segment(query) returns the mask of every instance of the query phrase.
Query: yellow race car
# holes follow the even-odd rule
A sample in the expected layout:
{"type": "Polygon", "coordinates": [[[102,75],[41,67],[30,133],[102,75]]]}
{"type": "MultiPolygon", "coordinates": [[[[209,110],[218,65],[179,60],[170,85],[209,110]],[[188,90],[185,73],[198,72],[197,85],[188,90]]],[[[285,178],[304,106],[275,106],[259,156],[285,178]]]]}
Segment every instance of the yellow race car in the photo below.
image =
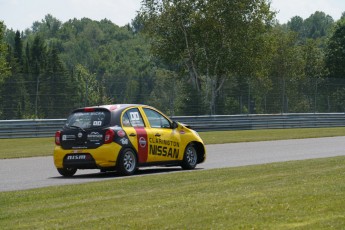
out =
{"type": "Polygon", "coordinates": [[[151,166],[180,166],[184,169],[194,169],[196,165],[205,161],[206,157],[206,151],[202,140],[195,131],[182,124],[172,120],[158,110],[152,107],[144,105],[118,104],[114,105],[109,105],[89,107],[77,109],[72,112],[68,118],[62,130],[56,132],[55,137],[54,163],[58,171],[62,176],[69,177],[73,176],[78,169],[99,169],[103,172],[108,171],[117,171],[122,175],[131,175],[135,173],[138,167],[151,166]]]}

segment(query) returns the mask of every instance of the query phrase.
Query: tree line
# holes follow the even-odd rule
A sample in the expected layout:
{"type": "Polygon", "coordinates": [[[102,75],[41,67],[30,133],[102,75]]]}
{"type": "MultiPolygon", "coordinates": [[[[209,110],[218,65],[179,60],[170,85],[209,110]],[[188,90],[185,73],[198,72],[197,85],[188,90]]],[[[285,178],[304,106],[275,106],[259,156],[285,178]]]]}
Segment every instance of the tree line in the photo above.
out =
{"type": "Polygon", "coordinates": [[[4,22],[0,22],[0,119],[47,118],[64,118],[73,108],[112,103],[140,103],[154,106],[170,115],[193,115],[218,114],[317,112],[345,112],[345,52],[345,14],[338,22],[325,13],[317,11],[306,19],[296,16],[285,24],[279,24],[267,0],[249,0],[239,1],[217,0],[213,1],[201,0],[180,1],[174,0],[144,0],[140,11],[130,24],[120,27],[108,20],[95,21],[87,18],[70,20],[63,23],[49,14],[39,22],[34,22],[31,28],[24,31],[15,31],[6,28],[4,22]]]}

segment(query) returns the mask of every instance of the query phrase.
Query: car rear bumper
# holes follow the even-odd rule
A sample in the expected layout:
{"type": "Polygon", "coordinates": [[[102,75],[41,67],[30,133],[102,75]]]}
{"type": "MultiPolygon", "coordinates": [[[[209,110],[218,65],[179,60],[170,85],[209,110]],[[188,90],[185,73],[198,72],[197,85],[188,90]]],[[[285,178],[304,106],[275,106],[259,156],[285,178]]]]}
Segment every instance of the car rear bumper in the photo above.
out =
{"type": "Polygon", "coordinates": [[[114,142],[109,144],[105,144],[95,149],[64,149],[60,146],[55,146],[54,153],[54,163],[57,168],[71,167],[81,169],[106,168],[111,167],[115,167],[118,155],[122,147],[114,142]]]}

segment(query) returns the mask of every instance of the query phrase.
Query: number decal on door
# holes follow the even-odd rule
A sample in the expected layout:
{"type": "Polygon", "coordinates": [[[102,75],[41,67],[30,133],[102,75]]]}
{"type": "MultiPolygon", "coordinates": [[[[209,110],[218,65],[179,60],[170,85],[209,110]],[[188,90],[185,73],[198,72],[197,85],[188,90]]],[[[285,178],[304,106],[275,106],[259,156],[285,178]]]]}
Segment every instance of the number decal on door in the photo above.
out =
{"type": "Polygon", "coordinates": [[[132,121],[139,121],[140,119],[139,113],[137,112],[131,112],[130,115],[132,121]]]}

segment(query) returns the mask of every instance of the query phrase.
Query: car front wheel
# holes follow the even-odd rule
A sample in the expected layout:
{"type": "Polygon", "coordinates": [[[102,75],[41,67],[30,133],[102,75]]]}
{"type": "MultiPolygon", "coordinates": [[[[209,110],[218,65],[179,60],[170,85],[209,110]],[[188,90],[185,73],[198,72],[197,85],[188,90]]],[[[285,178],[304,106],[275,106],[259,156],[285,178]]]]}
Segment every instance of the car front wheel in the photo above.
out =
{"type": "Polygon", "coordinates": [[[72,177],[77,171],[77,169],[73,168],[59,168],[57,169],[60,174],[65,177],[72,177]]]}
{"type": "Polygon", "coordinates": [[[125,149],[125,150],[121,152],[118,158],[117,165],[118,172],[122,175],[126,176],[134,174],[137,168],[137,158],[135,152],[131,149],[125,149]]]}
{"type": "Polygon", "coordinates": [[[191,144],[187,146],[185,151],[183,161],[181,165],[182,168],[186,170],[194,169],[196,167],[197,163],[197,153],[195,147],[191,144]]]}

